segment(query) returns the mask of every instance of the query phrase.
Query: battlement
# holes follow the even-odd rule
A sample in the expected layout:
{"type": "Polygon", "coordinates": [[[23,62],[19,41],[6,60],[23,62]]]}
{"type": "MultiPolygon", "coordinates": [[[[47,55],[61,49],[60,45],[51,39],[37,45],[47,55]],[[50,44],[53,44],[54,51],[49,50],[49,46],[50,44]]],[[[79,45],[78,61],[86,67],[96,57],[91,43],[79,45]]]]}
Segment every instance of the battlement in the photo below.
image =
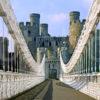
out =
{"type": "Polygon", "coordinates": [[[40,18],[40,14],[35,13],[31,13],[30,16],[31,17],[40,18]]]}
{"type": "Polygon", "coordinates": [[[25,22],[20,22],[19,25],[20,28],[23,28],[25,26],[24,23],[25,22]]]}
{"type": "Polygon", "coordinates": [[[26,27],[30,27],[31,25],[31,23],[30,22],[26,22],[26,27]]]}
{"type": "Polygon", "coordinates": [[[44,23],[43,23],[39,26],[44,27],[48,27],[48,24],[44,23]]]}
{"type": "Polygon", "coordinates": [[[70,21],[75,21],[80,20],[80,12],[76,11],[72,11],[71,13],[70,11],[70,21]]]}

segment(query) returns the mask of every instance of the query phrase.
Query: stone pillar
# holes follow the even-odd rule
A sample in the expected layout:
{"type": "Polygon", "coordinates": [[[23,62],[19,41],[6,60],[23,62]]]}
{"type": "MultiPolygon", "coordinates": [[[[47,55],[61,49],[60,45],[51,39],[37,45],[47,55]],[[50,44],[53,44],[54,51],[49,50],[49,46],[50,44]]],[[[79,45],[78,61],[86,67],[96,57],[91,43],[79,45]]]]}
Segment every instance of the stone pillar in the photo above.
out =
{"type": "Polygon", "coordinates": [[[83,72],[85,73],[86,61],[85,62],[86,58],[85,60],[86,53],[85,55],[85,50],[83,51],[84,57],[83,56],[84,61],[83,72]]]}
{"type": "Polygon", "coordinates": [[[99,72],[99,44],[100,46],[99,42],[100,30],[97,30],[95,34],[96,35],[95,38],[95,58],[96,64],[95,62],[96,66],[96,72],[99,72]]]}
{"type": "Polygon", "coordinates": [[[77,61],[76,68],[76,74],[78,74],[78,69],[79,61],[77,61]]]}
{"type": "Polygon", "coordinates": [[[86,73],[88,73],[88,47],[86,45],[86,73]]]}
{"type": "Polygon", "coordinates": [[[84,53],[82,51],[82,75],[84,72],[84,53]]]}
{"type": "Polygon", "coordinates": [[[93,52],[93,72],[97,71],[96,70],[95,66],[96,68],[95,63],[95,34],[93,34],[93,49],[94,47],[93,52]]]}
{"type": "Polygon", "coordinates": [[[91,73],[91,37],[90,35],[89,46],[89,73],[91,73]]]}
{"type": "Polygon", "coordinates": [[[77,70],[77,74],[79,74],[79,70],[80,64],[79,66],[80,62],[80,58],[78,61],[77,70]]]}
{"type": "Polygon", "coordinates": [[[83,53],[82,55],[82,59],[81,57],[82,61],[82,67],[81,72],[83,75],[83,53]]]}
{"type": "Polygon", "coordinates": [[[88,71],[87,69],[88,74],[90,71],[90,41],[89,39],[87,46],[88,44],[88,59],[87,57],[88,61],[88,69],[87,67],[88,71]]]}
{"type": "Polygon", "coordinates": [[[96,51],[97,47],[96,49],[97,41],[96,43],[97,37],[95,32],[95,73],[96,71],[96,66],[97,68],[96,64],[96,60],[97,60],[96,58],[97,54],[96,56],[96,51]]]}
{"type": "Polygon", "coordinates": [[[81,74],[81,57],[79,60],[79,74],[81,74]]]}
{"type": "Polygon", "coordinates": [[[84,72],[86,75],[86,48],[85,46],[84,53],[84,61],[85,59],[84,64],[85,62],[84,67],[84,72]]]}
{"type": "Polygon", "coordinates": [[[91,37],[91,72],[93,72],[93,66],[94,68],[93,63],[94,58],[93,55],[93,49],[94,51],[93,44],[93,34],[91,37]]]}

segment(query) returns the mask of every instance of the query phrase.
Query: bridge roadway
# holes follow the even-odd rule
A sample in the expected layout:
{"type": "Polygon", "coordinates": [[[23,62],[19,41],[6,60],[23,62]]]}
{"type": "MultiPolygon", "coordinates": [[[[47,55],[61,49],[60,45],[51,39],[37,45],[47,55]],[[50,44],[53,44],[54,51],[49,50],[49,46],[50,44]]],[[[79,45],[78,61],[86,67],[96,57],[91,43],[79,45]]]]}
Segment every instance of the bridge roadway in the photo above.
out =
{"type": "Polygon", "coordinates": [[[30,90],[16,96],[8,100],[96,100],[92,98],[72,88],[67,85],[66,86],[63,82],[62,84],[59,80],[48,80],[44,82],[32,89],[30,89],[30,90]]]}
{"type": "Polygon", "coordinates": [[[52,100],[96,100],[92,98],[76,90],[72,88],[67,85],[66,85],[63,83],[62,83],[57,80],[53,80],[53,87],[52,100]]]}

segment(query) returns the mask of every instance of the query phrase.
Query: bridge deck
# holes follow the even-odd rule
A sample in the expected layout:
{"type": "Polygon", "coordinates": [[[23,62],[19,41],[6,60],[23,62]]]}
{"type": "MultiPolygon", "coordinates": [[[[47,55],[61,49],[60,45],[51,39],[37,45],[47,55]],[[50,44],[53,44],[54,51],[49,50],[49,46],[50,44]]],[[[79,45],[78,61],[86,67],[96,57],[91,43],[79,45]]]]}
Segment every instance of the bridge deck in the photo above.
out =
{"type": "Polygon", "coordinates": [[[40,83],[42,84],[38,85],[34,88],[26,92],[14,97],[15,98],[8,99],[11,100],[96,100],[92,98],[72,88],[67,85],[66,85],[61,82],[57,80],[52,80],[52,84],[51,81],[40,83]],[[41,90],[40,94],[38,91],[40,91],[41,90]],[[43,88],[44,85],[44,90],[43,88]],[[42,91],[41,89],[42,86],[42,91]],[[50,82],[50,86],[49,84],[50,82]]]}
{"type": "Polygon", "coordinates": [[[96,100],[92,98],[78,91],[77,91],[74,89],[70,87],[69,86],[62,83],[56,80],[53,80],[53,89],[52,100],[96,100]]]}

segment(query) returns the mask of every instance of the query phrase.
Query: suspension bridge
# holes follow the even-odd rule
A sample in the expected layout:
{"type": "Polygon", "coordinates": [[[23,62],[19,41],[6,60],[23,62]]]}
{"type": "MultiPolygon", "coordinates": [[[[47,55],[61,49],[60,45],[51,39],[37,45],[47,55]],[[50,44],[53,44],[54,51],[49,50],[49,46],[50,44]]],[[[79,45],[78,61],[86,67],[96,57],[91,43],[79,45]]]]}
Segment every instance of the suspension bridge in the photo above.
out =
{"type": "MultiPolygon", "coordinates": [[[[15,56],[12,52],[10,55],[5,53],[5,46],[6,45],[2,45],[2,50],[0,50],[1,55],[2,53],[3,62],[2,60],[2,65],[0,65],[0,100],[4,100],[8,99],[15,100],[23,100],[21,99],[28,100],[35,100],[39,99],[48,100],[78,100],[82,100],[82,98],[84,98],[83,100],[100,100],[100,44],[100,35],[97,31],[96,33],[96,28],[99,23],[100,17],[100,0],[93,0],[93,3],[90,9],[89,14],[87,18],[80,36],[74,51],[68,63],[64,64],[61,54],[60,57],[60,65],[61,63],[59,81],[57,80],[46,80],[48,72],[47,74],[45,71],[45,66],[46,68],[45,61],[45,54],[42,59],[41,63],[35,61],[30,51],[22,33],[21,29],[20,29],[10,2],[9,0],[0,0],[0,17],[2,18],[2,22],[7,28],[8,35],[12,37],[11,41],[13,41],[16,48],[16,54],[15,56]],[[31,92],[35,89],[37,94],[34,94],[35,92],[31,92]],[[7,60],[5,56],[7,56],[10,63],[7,60]],[[15,59],[15,64],[13,63],[13,59],[15,59]],[[12,56],[10,58],[10,60],[8,56],[12,56]]],[[[5,29],[3,26],[3,38],[0,40],[5,44],[5,29]]],[[[9,48],[13,48],[12,46],[9,48]]]]}

